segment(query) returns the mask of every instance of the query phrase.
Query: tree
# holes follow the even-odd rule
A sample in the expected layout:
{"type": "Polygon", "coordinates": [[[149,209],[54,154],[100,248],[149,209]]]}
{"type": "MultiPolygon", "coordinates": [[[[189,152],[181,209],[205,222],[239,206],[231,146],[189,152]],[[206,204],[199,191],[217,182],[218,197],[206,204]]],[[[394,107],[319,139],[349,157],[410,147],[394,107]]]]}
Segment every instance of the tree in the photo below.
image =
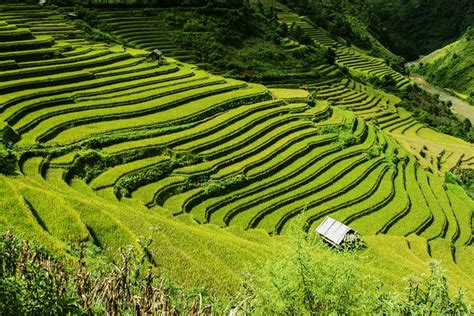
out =
{"type": "Polygon", "coordinates": [[[472,127],[472,125],[471,121],[467,118],[465,120],[464,118],[463,125],[463,130],[465,133],[469,133],[472,127]]]}
{"type": "Polygon", "coordinates": [[[334,49],[330,48],[328,49],[327,49],[324,55],[324,57],[327,63],[331,65],[335,64],[336,57],[336,53],[335,53],[334,49]]]}

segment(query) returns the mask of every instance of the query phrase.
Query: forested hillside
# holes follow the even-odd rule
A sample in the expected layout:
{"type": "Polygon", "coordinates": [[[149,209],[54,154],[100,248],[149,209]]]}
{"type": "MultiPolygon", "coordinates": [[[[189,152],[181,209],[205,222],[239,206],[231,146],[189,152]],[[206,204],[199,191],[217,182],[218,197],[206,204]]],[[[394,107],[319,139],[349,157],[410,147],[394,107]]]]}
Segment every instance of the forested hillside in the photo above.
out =
{"type": "Polygon", "coordinates": [[[422,58],[413,70],[424,75],[429,81],[438,85],[455,91],[461,94],[460,96],[474,104],[474,27],[471,27],[460,39],[422,58]]]}
{"type": "Polygon", "coordinates": [[[415,60],[421,55],[425,55],[454,41],[460,37],[470,25],[474,25],[474,2],[470,0],[389,0],[364,0],[369,5],[370,17],[370,26],[382,43],[393,52],[404,57],[408,60],[415,60]]]}

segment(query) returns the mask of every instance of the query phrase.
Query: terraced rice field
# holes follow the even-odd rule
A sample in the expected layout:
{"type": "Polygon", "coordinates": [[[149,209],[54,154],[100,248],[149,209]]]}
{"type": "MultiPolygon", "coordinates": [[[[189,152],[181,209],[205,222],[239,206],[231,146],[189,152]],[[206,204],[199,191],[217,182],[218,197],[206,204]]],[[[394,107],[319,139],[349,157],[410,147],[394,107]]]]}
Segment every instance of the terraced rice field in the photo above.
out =
{"type": "Polygon", "coordinates": [[[400,99],[396,97],[352,80],[343,79],[339,81],[330,81],[329,84],[323,83],[307,86],[314,91],[314,95],[317,99],[329,101],[331,105],[350,110],[360,117],[372,122],[385,132],[391,135],[402,145],[404,149],[412,154],[422,166],[440,175],[458,165],[466,168],[470,168],[469,162],[474,158],[474,145],[447,135],[439,133],[425,126],[412,117],[406,110],[396,106],[400,99]]]}
{"type": "Polygon", "coordinates": [[[134,11],[128,10],[106,10],[98,12],[98,16],[102,22],[112,29],[112,34],[129,46],[135,47],[141,49],[149,50],[158,49],[163,52],[165,56],[174,58],[182,62],[186,62],[196,64],[196,57],[193,51],[177,47],[174,41],[174,33],[177,31],[171,26],[166,23],[163,14],[159,14],[155,16],[133,16],[134,11]]]}
{"type": "Polygon", "coordinates": [[[335,39],[325,30],[312,24],[307,18],[292,12],[286,8],[282,7],[278,13],[278,20],[282,23],[301,27],[302,31],[310,37],[314,43],[323,47],[333,49],[336,55],[335,63],[340,67],[347,68],[352,75],[365,78],[371,78],[375,77],[382,79],[386,76],[390,77],[394,80],[396,87],[403,90],[412,84],[411,80],[397,72],[387,65],[384,60],[369,56],[361,52],[357,49],[353,47],[345,47],[339,40],[335,39]]]}
{"type": "MultiPolygon", "coordinates": [[[[145,219],[152,218],[154,213],[188,219],[195,223],[263,230],[272,234],[283,234],[296,224],[311,231],[328,215],[351,225],[364,235],[384,234],[402,237],[419,235],[432,247],[432,253],[424,252],[426,256],[438,254],[456,266],[450,247],[465,249],[472,241],[472,200],[458,187],[444,184],[438,173],[423,167],[423,163],[396,141],[414,132],[423,139],[433,139],[432,131],[418,124],[409,114],[396,107],[397,98],[348,79],[325,81],[309,86],[315,102],[307,102],[308,93],[300,90],[270,90],[263,86],[212,75],[193,66],[168,59],[159,64],[100,44],[55,38],[56,27],[68,29],[68,24],[59,21],[52,9],[33,10],[33,14],[23,19],[17,8],[12,7],[0,15],[11,33],[0,42],[1,77],[0,115],[2,132],[20,155],[22,177],[16,179],[15,199],[25,214],[17,218],[9,212],[5,215],[11,223],[26,223],[40,232],[40,227],[59,240],[75,241],[91,238],[101,244],[112,242],[107,232],[121,230],[121,242],[134,242],[133,235],[124,223],[142,228],[145,223],[128,223],[132,206],[145,219]],[[53,28],[34,29],[48,18],[55,21],[53,28]],[[106,205],[113,205],[114,214],[99,210],[106,205]]],[[[357,56],[315,32],[322,45],[332,45],[339,50],[339,63],[369,72],[364,63],[352,62],[342,56],[357,56]]],[[[124,18],[115,20],[118,32],[124,34],[138,28],[124,18]]],[[[437,171],[448,168],[457,157],[453,156],[442,161],[437,171]]],[[[466,146],[463,158],[466,163],[472,160],[472,146],[466,146]]],[[[383,69],[388,66],[374,62],[375,68],[383,69]]]]}

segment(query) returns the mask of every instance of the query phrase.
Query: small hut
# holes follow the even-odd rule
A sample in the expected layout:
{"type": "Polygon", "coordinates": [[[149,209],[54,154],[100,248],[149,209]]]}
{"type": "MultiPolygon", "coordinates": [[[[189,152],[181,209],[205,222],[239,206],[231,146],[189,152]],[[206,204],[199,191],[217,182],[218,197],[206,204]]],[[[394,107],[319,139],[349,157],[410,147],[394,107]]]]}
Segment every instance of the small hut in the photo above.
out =
{"type": "Polygon", "coordinates": [[[164,59],[164,55],[163,54],[160,50],[156,49],[153,49],[150,53],[147,58],[148,59],[152,61],[160,61],[164,59]]]}
{"type": "Polygon", "coordinates": [[[76,20],[78,19],[78,15],[77,15],[73,13],[67,13],[66,15],[65,13],[64,19],[69,20],[76,20]]]}
{"type": "Polygon", "coordinates": [[[40,6],[44,6],[46,4],[47,0],[39,0],[39,4],[40,6]]]}
{"type": "Polygon", "coordinates": [[[341,246],[346,243],[351,243],[359,239],[359,234],[355,231],[349,227],[338,221],[330,217],[326,217],[322,223],[317,227],[316,232],[326,241],[332,245],[336,247],[341,246]]]}

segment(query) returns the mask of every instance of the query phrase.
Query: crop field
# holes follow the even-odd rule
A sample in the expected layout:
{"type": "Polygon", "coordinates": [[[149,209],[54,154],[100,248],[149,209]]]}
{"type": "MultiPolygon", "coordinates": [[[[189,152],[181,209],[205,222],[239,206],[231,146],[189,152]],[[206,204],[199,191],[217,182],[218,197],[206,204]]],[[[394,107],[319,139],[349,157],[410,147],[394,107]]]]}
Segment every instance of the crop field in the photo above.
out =
{"type": "MultiPolygon", "coordinates": [[[[349,78],[335,78],[332,74],[318,82],[307,83],[306,89],[269,89],[264,86],[214,75],[185,62],[193,62],[192,53],[175,48],[158,19],[151,21],[144,17],[130,17],[117,11],[100,10],[100,17],[114,27],[113,34],[142,49],[164,47],[165,61],[153,61],[107,44],[89,42],[53,8],[0,6],[0,72],[0,134],[20,158],[17,176],[0,176],[0,226],[12,229],[65,253],[65,245],[86,240],[116,258],[118,248],[129,243],[138,247],[137,237],[152,235],[157,241],[149,249],[171,276],[194,284],[203,279],[224,289],[237,286],[241,267],[250,262],[259,263],[283,244],[286,235],[294,226],[311,232],[328,215],[356,228],[367,241],[372,256],[380,256],[380,271],[388,269],[392,261],[398,277],[404,272],[424,272],[421,263],[431,256],[447,262],[449,271],[463,271],[472,249],[472,215],[474,203],[459,186],[445,183],[441,175],[456,164],[472,165],[474,150],[472,144],[438,133],[419,123],[406,111],[397,107],[397,97],[349,78]],[[386,245],[391,250],[385,255],[381,249],[386,245]],[[415,250],[423,247],[427,248],[418,255],[415,250]]],[[[298,22],[316,43],[336,49],[336,64],[360,76],[392,77],[401,90],[411,82],[381,61],[343,45],[295,14],[279,12],[279,19],[286,23],[298,22]]],[[[456,283],[472,289],[474,281],[467,271],[456,283]]]]}
{"type": "Polygon", "coordinates": [[[152,16],[130,16],[134,13],[132,11],[107,10],[98,12],[98,16],[102,22],[112,29],[112,34],[122,41],[126,42],[128,46],[136,47],[136,48],[148,50],[158,49],[163,52],[165,56],[174,58],[183,62],[196,63],[196,58],[193,51],[177,47],[173,39],[175,30],[171,26],[166,23],[163,14],[159,14],[152,16]]]}
{"type": "Polygon", "coordinates": [[[289,9],[281,8],[282,12],[278,12],[278,18],[280,22],[301,27],[302,31],[316,44],[326,48],[334,50],[335,54],[335,64],[346,69],[353,75],[357,77],[384,79],[385,75],[389,77],[394,81],[396,87],[403,90],[412,84],[410,79],[393,70],[385,61],[368,55],[351,46],[346,46],[336,39],[332,38],[330,34],[323,29],[312,24],[308,19],[290,11],[285,11],[289,9]]]}

